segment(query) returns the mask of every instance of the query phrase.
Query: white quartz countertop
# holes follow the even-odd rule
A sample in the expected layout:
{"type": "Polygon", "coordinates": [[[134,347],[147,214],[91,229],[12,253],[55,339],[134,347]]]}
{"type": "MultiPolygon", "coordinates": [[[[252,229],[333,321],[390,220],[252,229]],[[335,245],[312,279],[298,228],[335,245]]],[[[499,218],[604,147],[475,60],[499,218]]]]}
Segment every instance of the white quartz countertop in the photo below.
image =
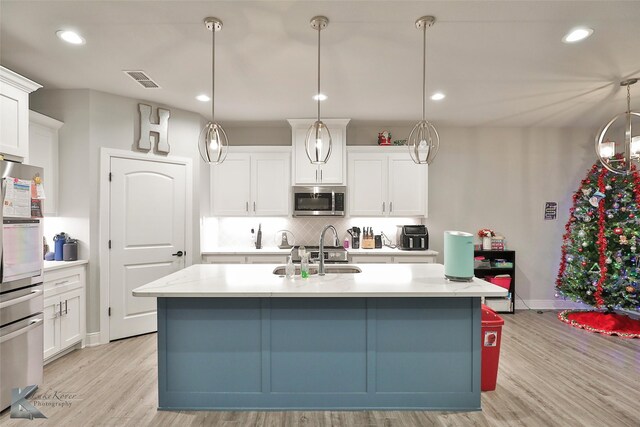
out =
{"type": "Polygon", "coordinates": [[[78,260],[74,261],[44,261],[44,271],[46,272],[63,268],[67,268],[75,266],[83,265],[88,263],[88,260],[78,260]]]}
{"type": "Polygon", "coordinates": [[[360,264],[361,273],[343,274],[312,275],[307,280],[297,276],[292,280],[272,273],[277,264],[196,264],[132,290],[133,295],[139,297],[479,297],[483,296],[502,297],[507,296],[507,290],[477,278],[470,282],[452,282],[444,279],[444,266],[440,264],[360,264]]]}

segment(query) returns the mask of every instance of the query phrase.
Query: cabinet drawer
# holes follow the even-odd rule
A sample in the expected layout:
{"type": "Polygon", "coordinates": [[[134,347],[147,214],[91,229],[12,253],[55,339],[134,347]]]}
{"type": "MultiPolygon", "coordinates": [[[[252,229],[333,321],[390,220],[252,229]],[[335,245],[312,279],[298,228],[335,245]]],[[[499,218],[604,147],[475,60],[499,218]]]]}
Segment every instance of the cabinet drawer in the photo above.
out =
{"type": "Polygon", "coordinates": [[[287,262],[287,256],[283,255],[258,255],[254,256],[247,256],[247,263],[252,264],[271,264],[275,263],[284,264],[287,262]]]}
{"type": "Polygon", "coordinates": [[[394,263],[434,263],[436,258],[432,256],[428,256],[422,255],[424,256],[414,255],[409,256],[405,255],[400,256],[394,256],[394,263]]]}
{"type": "Polygon", "coordinates": [[[355,264],[378,263],[393,263],[393,257],[389,256],[383,256],[375,255],[371,256],[367,255],[352,255],[350,262],[355,264]]]}
{"type": "Polygon", "coordinates": [[[45,292],[50,293],[63,288],[67,290],[82,286],[83,267],[78,268],[74,268],[62,269],[44,273],[43,279],[45,292]]]}
{"type": "Polygon", "coordinates": [[[246,263],[246,257],[243,255],[203,255],[202,260],[203,264],[241,264],[246,263]]]}

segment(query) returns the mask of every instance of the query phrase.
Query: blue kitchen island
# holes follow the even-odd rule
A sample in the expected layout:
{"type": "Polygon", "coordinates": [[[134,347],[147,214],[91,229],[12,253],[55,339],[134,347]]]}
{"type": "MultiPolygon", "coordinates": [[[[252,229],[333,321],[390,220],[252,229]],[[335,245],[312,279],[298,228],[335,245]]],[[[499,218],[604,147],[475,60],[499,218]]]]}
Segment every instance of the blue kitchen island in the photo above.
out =
{"type": "Polygon", "coordinates": [[[133,290],[135,297],[158,297],[158,364],[159,408],[167,410],[190,410],[405,409],[480,410],[480,296],[506,296],[504,289],[478,279],[468,284],[445,281],[443,266],[436,264],[367,264],[358,266],[362,272],[289,279],[273,274],[275,265],[195,265],[133,290]]]}

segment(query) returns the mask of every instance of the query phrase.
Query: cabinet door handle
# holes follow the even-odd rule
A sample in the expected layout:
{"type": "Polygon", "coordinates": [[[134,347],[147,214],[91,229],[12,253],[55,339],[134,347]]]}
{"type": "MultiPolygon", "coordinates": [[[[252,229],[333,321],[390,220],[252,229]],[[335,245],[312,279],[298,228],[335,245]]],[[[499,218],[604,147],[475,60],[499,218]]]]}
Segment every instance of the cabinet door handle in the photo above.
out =
{"type": "Polygon", "coordinates": [[[389,212],[391,213],[393,210],[393,203],[391,200],[390,204],[390,208],[389,212]]]}
{"type": "Polygon", "coordinates": [[[320,173],[320,180],[322,183],[323,179],[323,171],[321,168],[320,173]]]}
{"type": "Polygon", "coordinates": [[[64,281],[56,282],[54,286],[62,285],[63,284],[68,282],[68,280],[62,280],[64,281]]]}
{"type": "Polygon", "coordinates": [[[249,203],[247,200],[246,205],[246,212],[249,212],[249,203]]]}
{"type": "Polygon", "coordinates": [[[253,211],[256,212],[256,203],[254,200],[253,205],[253,211]]]}
{"type": "Polygon", "coordinates": [[[315,180],[317,183],[318,179],[318,171],[316,168],[315,175],[315,180]]]}
{"type": "Polygon", "coordinates": [[[61,317],[63,313],[62,312],[62,302],[60,302],[59,307],[59,316],[61,317]]]}
{"type": "Polygon", "coordinates": [[[68,300],[65,300],[65,313],[63,314],[67,315],[68,313],[68,300]]]}
{"type": "Polygon", "coordinates": [[[383,202],[382,205],[382,211],[384,214],[385,210],[385,202],[383,202]]]}

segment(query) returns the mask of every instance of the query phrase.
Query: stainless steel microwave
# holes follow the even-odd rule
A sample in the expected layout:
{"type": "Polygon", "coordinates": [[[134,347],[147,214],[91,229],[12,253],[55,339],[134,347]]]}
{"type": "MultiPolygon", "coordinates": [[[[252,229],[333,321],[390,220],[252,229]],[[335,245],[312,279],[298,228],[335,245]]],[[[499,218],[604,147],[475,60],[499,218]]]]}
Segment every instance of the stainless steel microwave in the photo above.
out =
{"type": "Polygon", "coordinates": [[[342,186],[293,186],[293,216],[299,217],[302,216],[345,216],[345,207],[346,187],[342,186]]]}

